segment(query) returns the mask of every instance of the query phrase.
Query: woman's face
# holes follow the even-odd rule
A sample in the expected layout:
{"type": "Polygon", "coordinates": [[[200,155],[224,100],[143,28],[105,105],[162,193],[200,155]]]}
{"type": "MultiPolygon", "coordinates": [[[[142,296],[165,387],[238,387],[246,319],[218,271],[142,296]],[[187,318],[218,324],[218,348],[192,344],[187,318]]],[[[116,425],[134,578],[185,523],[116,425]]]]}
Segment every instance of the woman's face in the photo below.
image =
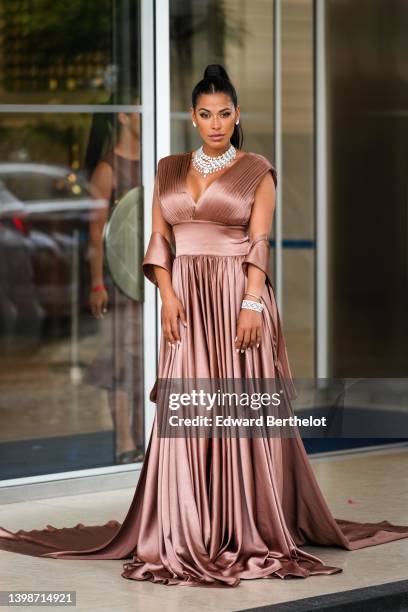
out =
{"type": "Polygon", "coordinates": [[[201,94],[198,99],[195,109],[190,109],[192,119],[196,124],[200,135],[205,144],[205,150],[213,149],[221,153],[228,149],[235,125],[240,113],[239,105],[235,108],[231,99],[227,94],[218,92],[210,94],[201,94]]]}
{"type": "Polygon", "coordinates": [[[132,137],[136,139],[140,139],[140,113],[134,112],[128,113],[124,113],[122,112],[118,114],[119,123],[123,129],[128,129],[132,137]]]}

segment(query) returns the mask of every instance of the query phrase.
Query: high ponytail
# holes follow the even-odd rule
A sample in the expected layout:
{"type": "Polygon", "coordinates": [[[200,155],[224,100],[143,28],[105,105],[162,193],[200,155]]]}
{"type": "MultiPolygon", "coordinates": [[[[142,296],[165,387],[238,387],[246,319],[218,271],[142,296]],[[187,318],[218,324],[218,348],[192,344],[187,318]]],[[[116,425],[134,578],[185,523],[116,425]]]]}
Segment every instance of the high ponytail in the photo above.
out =
{"type": "MultiPolygon", "coordinates": [[[[224,93],[230,97],[236,109],[238,103],[236,90],[231,82],[227,73],[223,66],[218,64],[209,64],[205,69],[203,79],[196,84],[192,92],[192,107],[196,107],[198,99],[201,94],[224,93]]],[[[233,133],[230,140],[232,145],[238,149],[242,149],[243,139],[243,134],[240,120],[239,125],[235,124],[233,133]]]]}

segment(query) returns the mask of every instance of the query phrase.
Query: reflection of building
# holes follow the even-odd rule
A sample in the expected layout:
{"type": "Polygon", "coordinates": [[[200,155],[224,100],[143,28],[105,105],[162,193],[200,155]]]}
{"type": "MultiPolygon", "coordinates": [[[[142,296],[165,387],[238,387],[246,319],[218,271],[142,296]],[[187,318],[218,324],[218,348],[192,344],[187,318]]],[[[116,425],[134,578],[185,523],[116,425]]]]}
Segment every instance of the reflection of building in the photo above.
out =
{"type": "MultiPolygon", "coordinates": [[[[58,164],[77,171],[83,167],[92,118],[125,110],[142,113],[142,182],[145,188],[145,242],[150,232],[149,204],[156,160],[169,152],[188,150],[199,145],[188,114],[192,86],[200,79],[206,63],[219,62],[226,66],[239,94],[245,149],[264,153],[278,168],[278,202],[275,227],[271,240],[277,292],[295,376],[400,376],[406,363],[405,182],[401,179],[406,147],[403,101],[406,41],[398,26],[408,8],[399,0],[386,9],[380,0],[372,0],[368,14],[364,3],[302,0],[272,3],[267,0],[162,2],[154,16],[150,0],[127,3],[114,1],[56,3],[51,15],[44,12],[45,2],[4,0],[0,5],[0,163],[12,161],[58,164]],[[133,94],[141,93],[141,106],[135,105],[133,94]]],[[[9,416],[12,403],[24,408],[9,417],[0,442],[23,442],[19,452],[30,453],[33,475],[46,470],[33,447],[62,448],[51,472],[90,467],[97,469],[111,464],[112,425],[105,399],[87,386],[76,386],[68,375],[72,356],[72,322],[69,316],[64,323],[54,321],[45,335],[25,334],[10,344],[10,323],[3,324],[0,384],[7,402],[0,399],[0,414],[9,416]],[[41,421],[41,431],[31,425],[41,421]]],[[[144,311],[144,389],[151,389],[156,358],[158,309],[153,288],[146,285],[144,311]]],[[[97,322],[84,313],[80,322],[79,364],[93,359],[99,332],[97,322]]],[[[145,394],[145,424],[148,437],[152,411],[145,394]]],[[[87,271],[81,269],[79,283],[86,298],[87,271]]],[[[74,230],[81,227],[80,218],[73,216],[74,230]]],[[[73,261],[68,257],[64,263],[71,274],[73,261]]],[[[72,307],[70,291],[66,294],[68,313],[72,307]]],[[[9,471],[8,477],[29,475],[9,471]]],[[[54,219],[54,230],[57,234],[59,219],[54,219]]],[[[56,261],[48,266],[52,277],[56,261]]],[[[43,197],[53,198],[49,189],[43,197]]],[[[67,287],[73,278],[67,273],[67,287]]]]}

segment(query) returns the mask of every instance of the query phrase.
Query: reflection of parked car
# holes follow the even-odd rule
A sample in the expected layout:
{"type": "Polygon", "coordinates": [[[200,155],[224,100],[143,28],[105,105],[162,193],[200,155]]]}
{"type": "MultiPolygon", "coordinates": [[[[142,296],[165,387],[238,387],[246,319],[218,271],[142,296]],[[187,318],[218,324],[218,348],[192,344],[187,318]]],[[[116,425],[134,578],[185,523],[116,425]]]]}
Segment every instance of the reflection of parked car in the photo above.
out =
{"type": "Polygon", "coordinates": [[[88,226],[90,216],[95,208],[106,205],[103,201],[92,198],[89,183],[80,175],[64,167],[26,163],[2,163],[0,169],[0,323],[4,331],[18,328],[19,322],[33,331],[40,326],[41,322],[70,317],[71,311],[74,272],[78,274],[80,293],[80,310],[87,310],[88,257],[87,252],[88,226]],[[77,249],[77,270],[73,271],[74,249],[77,249]]]}

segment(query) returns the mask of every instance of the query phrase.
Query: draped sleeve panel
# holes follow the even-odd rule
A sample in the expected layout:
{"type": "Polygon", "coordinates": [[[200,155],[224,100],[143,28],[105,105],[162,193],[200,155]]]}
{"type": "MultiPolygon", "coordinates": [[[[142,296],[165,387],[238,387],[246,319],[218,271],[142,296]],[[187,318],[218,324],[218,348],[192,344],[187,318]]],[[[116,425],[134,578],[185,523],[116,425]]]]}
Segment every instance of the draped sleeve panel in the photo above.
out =
{"type": "Polygon", "coordinates": [[[158,286],[157,280],[154,271],[154,266],[158,266],[164,268],[171,274],[174,257],[171,246],[165,236],[159,232],[152,232],[142,265],[144,275],[153,283],[158,286]]]}
{"type": "Polygon", "coordinates": [[[269,242],[269,238],[267,234],[262,234],[249,241],[249,247],[243,263],[243,269],[245,274],[248,275],[248,264],[252,264],[264,272],[266,276],[265,281],[269,283],[272,287],[272,279],[269,262],[270,247],[269,242]]]}

